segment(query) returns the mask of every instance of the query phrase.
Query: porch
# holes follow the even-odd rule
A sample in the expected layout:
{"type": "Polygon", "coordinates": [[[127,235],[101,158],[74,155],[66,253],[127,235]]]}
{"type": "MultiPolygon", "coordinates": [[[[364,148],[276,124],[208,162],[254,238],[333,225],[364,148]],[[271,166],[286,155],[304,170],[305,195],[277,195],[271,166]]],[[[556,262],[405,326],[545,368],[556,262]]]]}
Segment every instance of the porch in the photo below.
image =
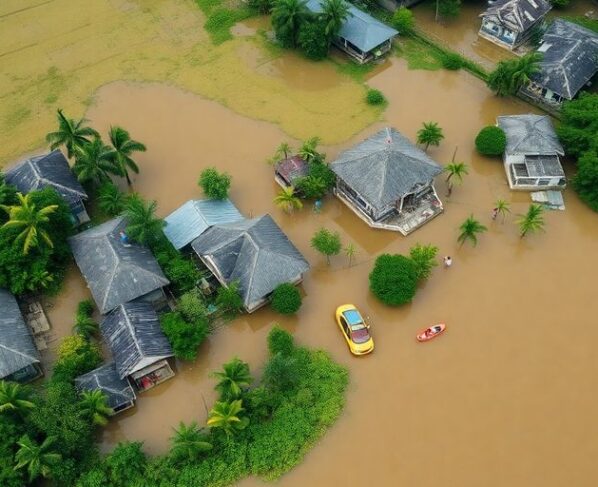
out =
{"type": "Polygon", "coordinates": [[[169,364],[168,360],[164,359],[140,369],[129,376],[130,379],[137,389],[141,392],[148,390],[173,377],[175,374],[169,364]]]}
{"type": "Polygon", "coordinates": [[[504,48],[511,50],[519,44],[517,35],[509,30],[502,27],[491,22],[484,22],[482,24],[478,33],[479,36],[504,48]]]}
{"type": "Polygon", "coordinates": [[[388,52],[389,52],[392,47],[392,38],[377,47],[367,52],[362,51],[350,42],[342,37],[339,37],[333,41],[333,44],[341,50],[345,52],[350,56],[361,64],[364,64],[370,61],[381,57],[388,52]]]}
{"type": "Polygon", "coordinates": [[[564,189],[566,185],[566,180],[565,175],[557,155],[531,155],[524,156],[522,162],[506,162],[506,169],[509,185],[511,189],[534,190],[539,188],[544,189],[564,189]]]}

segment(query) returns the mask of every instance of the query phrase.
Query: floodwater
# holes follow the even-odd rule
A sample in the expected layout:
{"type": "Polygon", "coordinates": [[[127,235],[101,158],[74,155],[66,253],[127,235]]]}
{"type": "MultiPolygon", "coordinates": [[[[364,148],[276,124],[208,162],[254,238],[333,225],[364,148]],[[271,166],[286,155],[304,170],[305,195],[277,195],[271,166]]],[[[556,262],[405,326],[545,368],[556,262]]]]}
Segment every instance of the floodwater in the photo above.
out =
{"type": "MultiPolygon", "coordinates": [[[[598,369],[593,348],[598,332],[591,324],[598,312],[593,279],[598,271],[596,215],[581,204],[571,190],[565,191],[566,211],[546,213],[546,232],[521,240],[510,216],[504,224],[489,219],[496,198],[510,200],[514,214],[526,211],[529,195],[509,192],[501,162],[477,156],[472,141],[480,127],[494,122],[496,115],[529,112],[526,104],[492,96],[480,81],[463,72],[408,71],[402,59],[394,58],[367,83],[383,91],[390,102],[384,119],[339,145],[324,147],[330,160],[347,147],[389,124],[412,138],[423,121],[436,120],[444,129],[446,140],[429,154],[445,165],[457,146],[457,159],[467,162],[471,172],[447,200],[442,179],[436,184],[447,211],[407,238],[394,233],[370,229],[334,198],[328,198],[320,215],[308,208],[286,216],[271,203],[278,190],[266,160],[281,141],[290,139],[275,125],[249,119],[213,102],[165,85],[117,82],[103,87],[86,115],[102,133],[111,123],[124,126],[149,149],[137,158],[142,172],[134,178],[134,188],[148,198],[157,199],[163,217],[189,198],[202,197],[195,181],[203,168],[214,166],[233,175],[231,198],[248,217],[269,212],[313,266],[303,283],[304,303],[297,317],[285,318],[264,308],[219,330],[201,347],[196,363],[179,365],[177,377],[140,396],[136,408],[115,418],[101,437],[105,450],[126,439],[144,441],[145,449],[152,454],[165,452],[172,429],[181,421],[203,421],[214,398],[210,373],[235,355],[249,362],[257,375],[266,355],[265,337],[275,321],[292,331],[299,343],[325,349],[351,370],[351,382],[343,415],[301,464],[278,482],[283,486],[344,484],[354,486],[524,486],[529,487],[594,486],[598,473],[596,464],[598,425],[591,420],[598,397],[598,369]],[[451,270],[437,268],[410,305],[395,309],[385,307],[369,294],[367,277],[376,256],[387,251],[405,253],[417,242],[435,244],[455,261],[451,270]],[[371,318],[376,353],[360,359],[350,356],[333,320],[334,307],[351,301],[371,318]],[[309,247],[310,236],[321,226],[339,232],[345,244],[353,242],[358,250],[356,262],[350,269],[344,256],[334,257],[330,266],[309,247]],[[472,213],[490,228],[476,247],[457,245],[458,225],[472,213]],[[416,331],[439,320],[447,323],[448,331],[439,339],[423,345],[415,342],[416,331]]],[[[53,311],[68,320],[85,291],[84,287],[64,304],[57,303],[53,311]]],[[[259,479],[245,479],[240,486],[262,486],[259,479]]]]}

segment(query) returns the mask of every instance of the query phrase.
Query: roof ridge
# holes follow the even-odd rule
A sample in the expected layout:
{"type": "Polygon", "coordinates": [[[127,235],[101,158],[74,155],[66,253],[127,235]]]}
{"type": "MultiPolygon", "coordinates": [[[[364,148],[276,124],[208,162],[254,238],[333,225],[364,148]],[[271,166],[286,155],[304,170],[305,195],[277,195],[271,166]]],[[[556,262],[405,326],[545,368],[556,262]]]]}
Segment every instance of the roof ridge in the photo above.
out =
{"type": "Polygon", "coordinates": [[[67,191],[73,192],[79,195],[83,196],[87,196],[87,195],[80,191],[73,188],[68,187],[54,181],[48,180],[47,178],[43,177],[40,176],[39,180],[45,182],[50,185],[62,188],[67,191]]]}
{"type": "Polygon", "coordinates": [[[31,359],[35,362],[40,362],[39,358],[31,356],[31,355],[24,353],[9,347],[5,345],[0,343],[0,348],[1,348],[8,351],[20,356],[31,359]]]}
{"type": "Polygon", "coordinates": [[[108,281],[108,285],[105,287],[106,291],[102,301],[102,309],[105,309],[112,285],[113,282],[116,275],[117,270],[119,261],[117,253],[112,244],[108,238],[107,239],[108,235],[103,235],[108,241],[108,246],[112,252],[114,257],[115,261],[114,265],[111,271],[111,276],[108,281]]]}
{"type": "Polygon", "coordinates": [[[136,347],[140,355],[140,356],[145,357],[145,354],[143,354],[140,346],[138,342],[134,327],[129,318],[128,314],[125,309],[125,305],[121,304],[120,306],[125,319],[127,327],[130,331],[131,336],[136,347]]]}

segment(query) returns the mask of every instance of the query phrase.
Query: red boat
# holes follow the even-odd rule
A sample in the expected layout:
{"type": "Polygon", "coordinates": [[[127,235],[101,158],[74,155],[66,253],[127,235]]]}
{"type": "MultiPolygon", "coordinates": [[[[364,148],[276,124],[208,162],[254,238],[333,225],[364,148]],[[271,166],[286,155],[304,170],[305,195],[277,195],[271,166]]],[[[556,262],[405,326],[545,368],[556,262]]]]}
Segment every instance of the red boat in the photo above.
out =
{"type": "Polygon", "coordinates": [[[441,323],[429,327],[419,333],[416,337],[418,341],[423,342],[428,341],[436,337],[445,331],[446,327],[445,323],[441,323]]]}

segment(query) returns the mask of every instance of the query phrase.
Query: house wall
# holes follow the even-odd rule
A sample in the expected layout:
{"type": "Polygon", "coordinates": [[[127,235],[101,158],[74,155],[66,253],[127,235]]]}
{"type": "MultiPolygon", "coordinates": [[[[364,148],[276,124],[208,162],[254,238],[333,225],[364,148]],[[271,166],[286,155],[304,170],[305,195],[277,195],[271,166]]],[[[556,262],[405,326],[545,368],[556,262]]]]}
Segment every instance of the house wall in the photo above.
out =
{"type": "Polygon", "coordinates": [[[500,22],[496,16],[487,16],[482,18],[482,23],[480,28],[479,35],[503,47],[511,49],[519,44],[522,40],[522,35],[516,33],[500,22]]]}
{"type": "Polygon", "coordinates": [[[12,381],[25,384],[26,383],[34,381],[38,378],[43,376],[43,372],[40,364],[32,364],[15,372],[5,377],[1,378],[3,380],[12,381]]]}

